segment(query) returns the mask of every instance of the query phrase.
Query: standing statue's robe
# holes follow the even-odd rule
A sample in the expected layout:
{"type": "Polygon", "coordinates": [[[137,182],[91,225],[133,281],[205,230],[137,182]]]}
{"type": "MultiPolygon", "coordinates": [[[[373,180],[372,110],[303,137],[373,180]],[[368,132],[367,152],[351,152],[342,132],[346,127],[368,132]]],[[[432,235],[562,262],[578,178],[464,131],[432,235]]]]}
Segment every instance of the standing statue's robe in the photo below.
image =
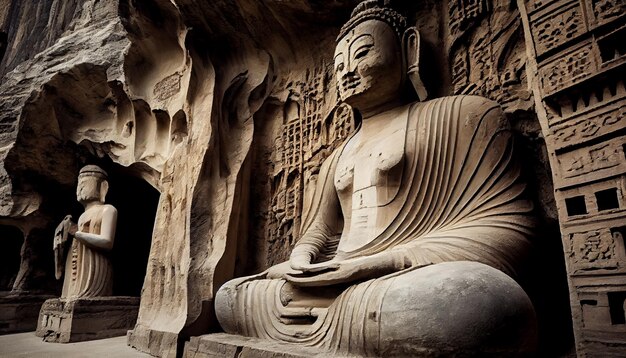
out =
{"type": "MultiPolygon", "coordinates": [[[[112,295],[112,266],[107,252],[94,249],[74,238],[66,260],[64,283],[61,298],[68,299],[110,296],[112,295]]],[[[100,234],[102,217],[102,212],[106,206],[103,206],[91,212],[86,212],[79,218],[78,227],[78,231],[87,233],[100,234]]]]}
{"type": "Polygon", "coordinates": [[[409,256],[414,267],[388,275],[349,286],[341,291],[331,304],[316,313],[317,319],[308,323],[293,324],[288,318],[290,312],[283,294],[291,284],[282,279],[267,279],[267,271],[257,275],[232,280],[223,287],[216,303],[219,319],[225,332],[325,348],[331,351],[367,355],[377,355],[379,326],[376,317],[388,288],[396,278],[423,265],[454,261],[474,261],[487,264],[514,277],[529,248],[534,225],[532,203],[523,198],[525,186],[520,180],[520,170],[512,156],[512,135],[500,107],[494,102],[475,96],[455,96],[412,104],[404,111],[407,121],[405,148],[415,148],[412,155],[406,154],[402,180],[397,193],[390,205],[396,205],[397,213],[378,235],[363,245],[350,251],[337,250],[323,258],[325,249],[337,246],[336,238],[326,224],[320,220],[325,195],[337,195],[333,190],[324,190],[335,183],[338,162],[345,145],[337,149],[325,162],[320,171],[313,203],[303,214],[303,236],[298,244],[305,243],[319,248],[316,263],[332,257],[339,261],[386,252],[409,256]]]}

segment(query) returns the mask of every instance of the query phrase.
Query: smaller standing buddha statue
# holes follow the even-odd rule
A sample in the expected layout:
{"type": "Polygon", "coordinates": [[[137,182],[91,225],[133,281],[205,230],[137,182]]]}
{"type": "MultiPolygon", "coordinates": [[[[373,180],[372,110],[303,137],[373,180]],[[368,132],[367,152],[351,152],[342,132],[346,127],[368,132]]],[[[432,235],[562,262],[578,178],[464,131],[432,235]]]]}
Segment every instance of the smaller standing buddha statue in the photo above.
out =
{"type": "Polygon", "coordinates": [[[57,228],[55,235],[55,258],[57,269],[57,279],[59,279],[63,270],[63,257],[65,241],[73,235],[73,239],[65,263],[65,275],[61,299],[70,299],[112,296],[112,266],[108,255],[113,246],[117,220],[117,211],[115,207],[104,202],[108,189],[107,173],[99,167],[94,165],[87,165],[81,169],[78,178],[77,193],[77,199],[85,208],[76,225],[71,222],[71,217],[67,216],[57,228]]]}

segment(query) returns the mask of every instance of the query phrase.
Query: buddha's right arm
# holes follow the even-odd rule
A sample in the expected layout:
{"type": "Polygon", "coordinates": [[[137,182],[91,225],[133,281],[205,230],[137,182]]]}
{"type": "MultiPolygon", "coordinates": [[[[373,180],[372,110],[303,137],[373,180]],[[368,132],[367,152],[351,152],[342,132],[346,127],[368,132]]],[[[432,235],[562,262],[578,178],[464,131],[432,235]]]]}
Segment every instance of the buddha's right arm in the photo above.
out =
{"type": "Polygon", "coordinates": [[[309,213],[310,216],[303,220],[304,225],[308,225],[299,241],[296,244],[290,256],[290,264],[293,269],[300,270],[306,270],[306,266],[311,264],[327,244],[329,238],[335,236],[340,232],[342,223],[341,208],[333,180],[335,154],[324,162],[321,168],[309,213]]]}
{"type": "Polygon", "coordinates": [[[321,250],[325,247],[327,240],[332,234],[330,227],[323,222],[317,221],[312,224],[301,239],[298,242],[295,246],[290,256],[290,263],[292,268],[298,270],[303,269],[306,265],[310,265],[312,261],[316,258],[321,250]]]}
{"type": "Polygon", "coordinates": [[[111,250],[113,247],[115,235],[117,219],[117,211],[112,205],[106,205],[102,211],[102,215],[100,233],[96,234],[97,233],[82,232],[78,231],[74,234],[76,239],[89,246],[96,249],[111,250]]]}

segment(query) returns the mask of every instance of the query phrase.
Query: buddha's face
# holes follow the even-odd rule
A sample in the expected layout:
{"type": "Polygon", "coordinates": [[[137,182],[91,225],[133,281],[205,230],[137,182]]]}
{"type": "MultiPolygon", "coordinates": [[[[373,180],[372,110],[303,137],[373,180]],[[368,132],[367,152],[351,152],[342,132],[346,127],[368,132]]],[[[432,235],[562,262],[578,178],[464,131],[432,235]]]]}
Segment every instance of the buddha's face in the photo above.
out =
{"type": "Polygon", "coordinates": [[[104,180],[92,175],[80,175],[78,179],[77,194],[76,192],[78,202],[83,203],[101,200],[101,182],[104,180]]]}
{"type": "Polygon", "coordinates": [[[369,20],[359,24],[338,41],[335,52],[334,61],[340,99],[357,109],[371,109],[386,103],[399,95],[404,82],[402,53],[398,38],[391,27],[384,22],[377,20],[369,20]]]}

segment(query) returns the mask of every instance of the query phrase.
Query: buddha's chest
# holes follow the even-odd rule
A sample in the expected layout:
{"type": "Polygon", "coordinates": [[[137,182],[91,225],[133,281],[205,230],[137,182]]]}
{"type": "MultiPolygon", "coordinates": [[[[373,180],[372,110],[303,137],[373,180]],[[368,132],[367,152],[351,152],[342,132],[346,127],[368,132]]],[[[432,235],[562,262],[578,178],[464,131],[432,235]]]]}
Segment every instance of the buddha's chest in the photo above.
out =
{"type": "Polygon", "coordinates": [[[79,218],[78,223],[78,227],[79,231],[89,233],[99,234],[101,229],[102,215],[102,210],[99,206],[88,210],[83,213],[79,218]]]}
{"type": "Polygon", "coordinates": [[[339,249],[347,251],[360,247],[379,234],[393,220],[395,208],[394,201],[399,192],[402,182],[405,160],[405,140],[406,132],[402,126],[394,130],[386,130],[354,143],[348,143],[338,161],[335,177],[335,184],[344,217],[344,227],[342,237],[339,244],[339,249]]]}
{"type": "Polygon", "coordinates": [[[347,203],[351,210],[366,208],[374,208],[386,205],[394,198],[398,191],[402,179],[405,151],[406,126],[400,120],[392,122],[387,126],[368,132],[360,131],[351,141],[347,143],[338,161],[334,182],[344,210],[347,203]]]}
{"type": "Polygon", "coordinates": [[[402,172],[397,170],[401,167],[404,155],[404,148],[401,143],[401,136],[397,134],[389,137],[378,140],[369,140],[357,147],[349,148],[343,153],[338,163],[338,167],[335,177],[335,184],[338,191],[341,192],[349,191],[356,192],[375,186],[388,186],[388,180],[398,179],[402,172]]]}

